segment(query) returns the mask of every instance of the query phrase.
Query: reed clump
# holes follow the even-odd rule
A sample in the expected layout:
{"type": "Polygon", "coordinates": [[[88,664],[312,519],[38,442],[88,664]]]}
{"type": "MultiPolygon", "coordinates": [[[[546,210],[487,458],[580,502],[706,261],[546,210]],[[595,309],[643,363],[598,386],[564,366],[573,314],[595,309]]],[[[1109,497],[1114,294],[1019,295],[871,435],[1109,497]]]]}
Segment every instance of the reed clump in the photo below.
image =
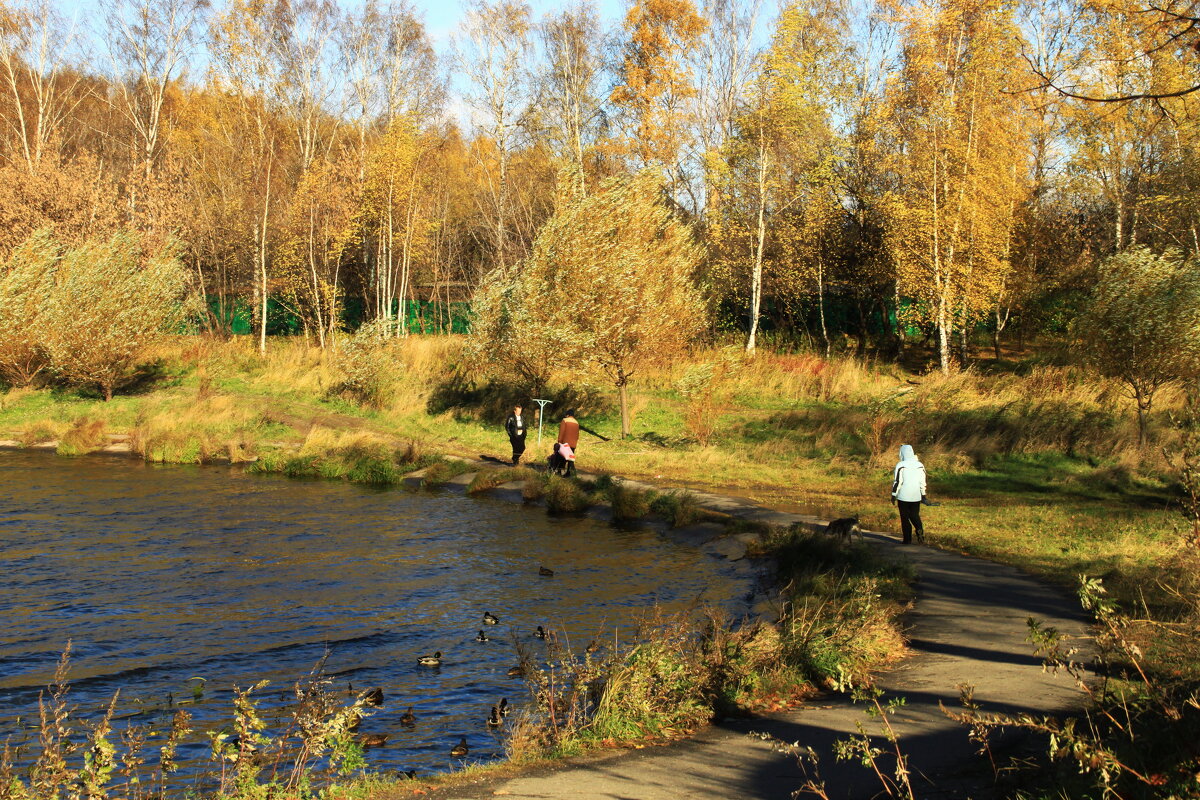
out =
{"type": "Polygon", "coordinates": [[[103,447],[107,441],[105,434],[106,422],[102,419],[94,419],[87,416],[83,416],[74,421],[59,439],[56,451],[59,455],[74,456],[95,452],[103,447]]]}
{"type": "Polygon", "coordinates": [[[549,510],[556,513],[579,513],[585,511],[592,503],[589,493],[576,479],[554,475],[549,475],[545,481],[543,498],[549,510]]]}
{"type": "Polygon", "coordinates": [[[477,494],[485,492],[511,482],[525,482],[538,479],[539,473],[528,467],[518,467],[491,469],[483,469],[476,473],[466,490],[468,494],[477,494]]]}

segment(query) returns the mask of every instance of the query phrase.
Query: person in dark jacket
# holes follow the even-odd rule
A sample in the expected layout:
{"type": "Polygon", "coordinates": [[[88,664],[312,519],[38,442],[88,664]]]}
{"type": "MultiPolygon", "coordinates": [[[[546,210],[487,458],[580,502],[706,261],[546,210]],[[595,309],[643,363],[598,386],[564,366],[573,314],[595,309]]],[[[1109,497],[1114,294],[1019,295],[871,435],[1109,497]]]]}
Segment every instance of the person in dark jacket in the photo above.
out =
{"type": "Polygon", "coordinates": [[[505,423],[505,428],[510,440],[512,448],[512,465],[517,465],[525,449],[526,430],[526,423],[522,414],[523,408],[519,404],[514,407],[513,411],[508,417],[505,423]]]}

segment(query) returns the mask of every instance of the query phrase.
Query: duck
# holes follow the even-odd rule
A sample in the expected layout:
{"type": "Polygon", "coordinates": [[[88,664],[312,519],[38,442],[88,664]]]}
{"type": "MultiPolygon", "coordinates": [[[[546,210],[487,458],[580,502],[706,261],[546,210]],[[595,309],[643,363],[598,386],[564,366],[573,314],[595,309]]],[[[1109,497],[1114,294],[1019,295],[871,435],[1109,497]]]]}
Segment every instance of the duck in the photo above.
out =
{"type": "Polygon", "coordinates": [[[389,737],[389,734],[360,734],[358,738],[359,743],[363,748],[379,747],[385,745],[389,737]]]}
{"type": "Polygon", "coordinates": [[[510,668],[507,672],[507,676],[511,678],[523,678],[526,673],[524,668],[520,665],[517,665],[510,668]]]}
{"type": "Polygon", "coordinates": [[[418,660],[418,664],[425,666],[438,666],[442,663],[441,660],[442,655],[440,651],[436,651],[432,656],[427,655],[425,656],[421,656],[418,660]]]}
{"type": "Polygon", "coordinates": [[[498,727],[502,725],[503,721],[498,706],[492,706],[489,718],[488,717],[487,724],[490,727],[498,727]]]}
{"type": "Polygon", "coordinates": [[[416,722],[416,718],[413,712],[413,708],[411,705],[406,712],[399,719],[400,724],[406,727],[414,727],[416,722]]]}
{"type": "Polygon", "coordinates": [[[483,623],[486,625],[494,625],[498,624],[500,620],[495,616],[490,613],[485,611],[483,618],[483,623]]]}
{"type": "Polygon", "coordinates": [[[406,779],[415,780],[416,776],[416,770],[405,770],[398,773],[406,779]]]}
{"type": "Polygon", "coordinates": [[[544,640],[549,638],[548,632],[544,630],[543,626],[538,625],[533,637],[544,640]]]}
{"type": "Polygon", "coordinates": [[[545,577],[554,577],[554,571],[544,566],[539,566],[538,575],[545,577]]]}
{"type": "Polygon", "coordinates": [[[384,694],[381,687],[374,687],[364,692],[362,696],[363,702],[367,705],[377,707],[382,705],[384,701],[384,694]]]}
{"type": "Polygon", "coordinates": [[[489,637],[485,634],[483,630],[479,630],[478,634],[475,638],[475,641],[480,642],[486,642],[490,641],[489,637]]]}
{"type": "Polygon", "coordinates": [[[451,757],[458,758],[462,758],[469,754],[469,748],[465,736],[460,737],[460,742],[453,747],[450,752],[451,757]]]}
{"type": "Polygon", "coordinates": [[[497,709],[502,717],[507,717],[508,713],[508,702],[506,698],[502,698],[500,702],[497,707],[497,709]]]}
{"type": "Polygon", "coordinates": [[[346,724],[346,729],[351,732],[356,731],[360,726],[362,719],[361,715],[357,713],[352,713],[346,724]]]}

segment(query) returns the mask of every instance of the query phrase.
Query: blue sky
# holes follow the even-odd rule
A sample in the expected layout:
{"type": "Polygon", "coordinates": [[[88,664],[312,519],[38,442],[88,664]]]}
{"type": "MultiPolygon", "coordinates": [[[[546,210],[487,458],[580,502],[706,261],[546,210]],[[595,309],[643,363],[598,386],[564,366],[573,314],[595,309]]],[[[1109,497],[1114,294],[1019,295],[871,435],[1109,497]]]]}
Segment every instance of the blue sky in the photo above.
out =
{"type": "MultiPolygon", "coordinates": [[[[463,4],[457,0],[413,0],[413,4],[424,13],[427,30],[440,49],[448,42],[448,38],[457,28],[463,12],[463,4]]],[[[60,6],[69,16],[78,12],[83,18],[94,18],[98,8],[98,0],[59,0],[60,6]]],[[[623,0],[596,0],[596,6],[605,25],[613,24],[622,16],[624,5],[623,0]]],[[[540,20],[545,14],[575,4],[561,0],[526,0],[533,12],[535,19],[540,20]]],[[[338,0],[338,4],[345,8],[353,7],[359,4],[359,0],[338,0]]],[[[220,5],[221,0],[214,0],[214,5],[220,5]]]]}

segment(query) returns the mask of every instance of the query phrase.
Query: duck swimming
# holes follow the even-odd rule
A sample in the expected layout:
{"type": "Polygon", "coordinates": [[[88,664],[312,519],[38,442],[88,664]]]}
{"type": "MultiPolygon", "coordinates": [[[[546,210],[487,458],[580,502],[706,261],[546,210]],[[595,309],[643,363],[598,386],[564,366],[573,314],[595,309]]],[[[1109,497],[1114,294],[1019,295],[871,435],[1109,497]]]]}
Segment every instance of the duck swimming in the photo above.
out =
{"type": "Polygon", "coordinates": [[[507,676],[511,678],[520,678],[525,676],[525,670],[521,665],[517,665],[510,668],[507,672],[507,676]]]}
{"type": "Polygon", "coordinates": [[[489,637],[485,634],[483,630],[479,630],[477,637],[475,637],[475,641],[480,642],[486,642],[490,641],[489,637]]]}
{"type": "Polygon", "coordinates": [[[469,748],[465,736],[460,738],[460,742],[453,747],[450,752],[450,756],[457,758],[464,758],[469,752],[469,748]]]}
{"type": "Polygon", "coordinates": [[[361,734],[358,738],[359,744],[365,748],[377,747],[385,745],[389,737],[387,734],[361,734]]]}
{"type": "Polygon", "coordinates": [[[545,577],[554,577],[554,571],[544,566],[539,566],[539,570],[538,575],[545,577]]]}
{"type": "Polygon", "coordinates": [[[508,702],[506,698],[502,698],[497,708],[499,712],[502,717],[507,717],[508,713],[508,702]]]}
{"type": "Polygon", "coordinates": [[[486,724],[490,727],[500,727],[503,723],[500,712],[497,706],[493,706],[486,724]]]}
{"type": "Polygon", "coordinates": [[[418,664],[425,666],[440,666],[442,653],[438,651],[431,656],[423,656],[418,659],[418,664]]]}
{"type": "Polygon", "coordinates": [[[416,722],[416,718],[413,712],[413,708],[411,705],[406,712],[399,719],[400,724],[406,727],[414,727],[416,722]]]}
{"type": "Polygon", "coordinates": [[[499,623],[499,619],[495,616],[490,613],[485,611],[483,618],[483,623],[486,625],[495,625],[499,623]]]}
{"type": "Polygon", "coordinates": [[[365,704],[371,706],[381,706],[384,701],[384,695],[383,690],[379,687],[375,687],[363,693],[362,698],[365,704]]]}
{"type": "Polygon", "coordinates": [[[549,634],[544,630],[543,626],[538,625],[533,637],[544,640],[549,638],[549,634]]]}

